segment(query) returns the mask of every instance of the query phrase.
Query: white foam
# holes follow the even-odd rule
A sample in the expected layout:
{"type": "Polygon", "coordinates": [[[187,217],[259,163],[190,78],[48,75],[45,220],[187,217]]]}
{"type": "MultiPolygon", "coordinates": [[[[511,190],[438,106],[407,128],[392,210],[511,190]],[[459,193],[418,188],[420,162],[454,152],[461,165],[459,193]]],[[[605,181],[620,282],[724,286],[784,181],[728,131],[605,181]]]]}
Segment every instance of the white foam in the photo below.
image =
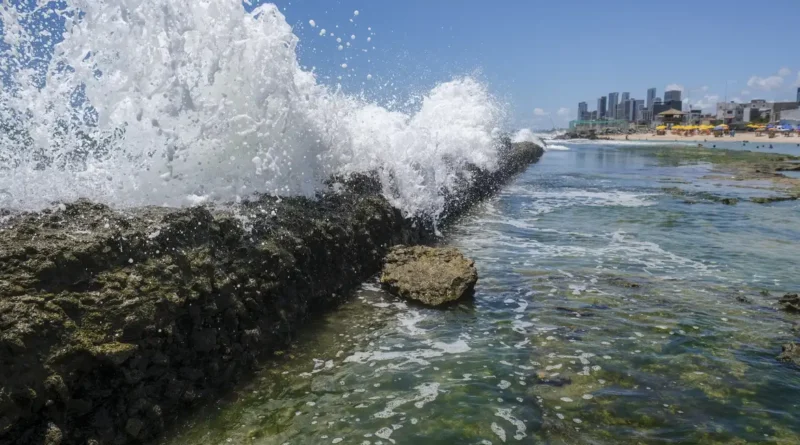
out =
{"type": "Polygon", "coordinates": [[[408,403],[414,402],[414,406],[419,409],[423,408],[425,404],[433,401],[437,398],[439,391],[439,383],[431,382],[433,383],[425,383],[416,387],[417,393],[411,397],[399,398],[394,399],[388,402],[385,408],[381,411],[373,415],[373,417],[383,419],[392,417],[398,414],[394,410],[399,407],[408,403]]]}
{"type": "MultiPolygon", "coordinates": [[[[105,2],[66,1],[66,30],[51,30],[65,39],[56,45],[52,60],[36,75],[18,66],[0,92],[0,118],[26,130],[31,139],[15,140],[11,131],[0,135],[0,207],[34,209],[48,206],[53,201],[84,197],[120,207],[140,205],[187,205],[191,195],[210,200],[232,200],[258,192],[286,195],[312,195],[331,174],[378,170],[388,200],[406,212],[437,214],[443,208],[442,188],[456,184],[456,176],[468,162],[489,169],[496,167],[499,131],[504,111],[483,84],[468,76],[440,84],[418,99],[415,112],[394,111],[318,83],[314,73],[301,69],[296,53],[299,40],[275,4],[264,4],[247,13],[239,0],[194,3],[190,0],[113,0],[105,2]],[[83,91],[87,100],[76,106],[76,91],[83,91]],[[94,149],[88,140],[102,141],[103,150],[94,149]],[[72,128],[66,132],[58,127],[67,121],[72,128]]],[[[3,54],[30,53],[42,47],[42,34],[27,27],[32,13],[9,7],[4,12],[4,40],[13,50],[3,54]]]]}
{"type": "Polygon", "coordinates": [[[495,414],[495,416],[499,417],[507,421],[513,425],[517,430],[514,438],[519,441],[527,436],[526,431],[527,428],[524,422],[511,415],[511,410],[509,409],[498,408],[495,414]]]}

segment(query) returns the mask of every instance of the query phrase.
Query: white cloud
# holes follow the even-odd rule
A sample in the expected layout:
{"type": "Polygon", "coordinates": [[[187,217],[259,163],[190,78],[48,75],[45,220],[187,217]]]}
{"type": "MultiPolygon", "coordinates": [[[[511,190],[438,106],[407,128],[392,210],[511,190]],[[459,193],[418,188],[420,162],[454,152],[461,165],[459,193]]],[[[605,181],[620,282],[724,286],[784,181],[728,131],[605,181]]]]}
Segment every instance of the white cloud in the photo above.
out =
{"type": "Polygon", "coordinates": [[[568,116],[570,112],[570,109],[565,107],[561,107],[557,112],[557,115],[560,116],[568,116]]]}
{"type": "Polygon", "coordinates": [[[751,94],[752,93],[748,90],[742,90],[741,93],[743,96],[747,96],[751,94]]]}
{"type": "Polygon", "coordinates": [[[544,109],[540,108],[535,108],[533,113],[534,113],[535,116],[546,116],[550,113],[547,113],[544,109]]]}
{"type": "Polygon", "coordinates": [[[779,88],[783,85],[784,79],[779,76],[771,76],[763,78],[758,76],[751,76],[747,83],[748,87],[761,89],[767,91],[774,90],[779,88]]]}
{"type": "Polygon", "coordinates": [[[692,104],[692,108],[696,109],[698,108],[704,111],[714,110],[716,107],[717,101],[718,103],[720,99],[719,95],[712,94],[710,95],[704,95],[703,98],[696,101],[692,104]]]}
{"type": "Polygon", "coordinates": [[[703,86],[699,89],[703,92],[707,92],[709,89],[709,87],[707,86],[703,86]]]}
{"type": "Polygon", "coordinates": [[[684,89],[683,85],[677,84],[670,84],[666,86],[665,91],[673,91],[675,90],[683,92],[685,90],[684,89]]]}
{"type": "Polygon", "coordinates": [[[792,72],[789,68],[783,67],[778,71],[778,75],[782,77],[784,77],[789,76],[792,72]]]}

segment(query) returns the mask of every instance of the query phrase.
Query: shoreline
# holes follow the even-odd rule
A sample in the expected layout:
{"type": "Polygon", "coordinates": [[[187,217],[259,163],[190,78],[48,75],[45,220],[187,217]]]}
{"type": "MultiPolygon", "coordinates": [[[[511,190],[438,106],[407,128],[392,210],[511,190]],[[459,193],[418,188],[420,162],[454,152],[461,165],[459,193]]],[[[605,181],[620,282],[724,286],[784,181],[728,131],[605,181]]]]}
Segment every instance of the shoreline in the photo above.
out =
{"type": "MultiPolygon", "coordinates": [[[[209,207],[173,208],[142,207],[121,211],[84,200],[41,211],[13,215],[0,226],[0,349],[4,380],[0,397],[0,443],[36,444],[107,443],[151,443],[189,408],[204,404],[251,373],[259,358],[284,347],[309,317],[340,304],[355,289],[382,268],[384,255],[394,245],[428,244],[436,240],[434,221],[405,217],[382,196],[380,182],[365,174],[342,180],[339,193],[322,193],[315,198],[258,196],[224,210],[209,207]]],[[[545,150],[533,143],[507,144],[496,171],[470,170],[472,181],[444,195],[448,205],[439,226],[445,226],[540,159],[545,150]]]]}
{"type": "Polygon", "coordinates": [[[696,135],[690,136],[642,134],[635,134],[627,135],[628,139],[626,139],[626,135],[603,135],[610,140],[619,141],[632,141],[690,143],[696,143],[709,144],[734,142],[745,143],[753,143],[757,145],[782,144],[800,144],[800,137],[796,136],[787,137],[782,135],[779,135],[771,139],[765,134],[757,137],[754,133],[747,132],[741,133],[737,133],[733,136],[714,137],[713,135],[696,135]]]}

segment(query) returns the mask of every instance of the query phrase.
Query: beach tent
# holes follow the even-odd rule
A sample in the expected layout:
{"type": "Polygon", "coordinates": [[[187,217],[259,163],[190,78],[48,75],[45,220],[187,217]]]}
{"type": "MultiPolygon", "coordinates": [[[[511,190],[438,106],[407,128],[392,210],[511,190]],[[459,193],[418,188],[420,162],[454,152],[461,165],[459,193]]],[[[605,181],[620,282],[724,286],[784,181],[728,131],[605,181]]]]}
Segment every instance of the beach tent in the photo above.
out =
{"type": "Polygon", "coordinates": [[[719,125],[713,128],[716,131],[724,131],[729,129],[728,125],[722,124],[723,125],[719,125]]]}

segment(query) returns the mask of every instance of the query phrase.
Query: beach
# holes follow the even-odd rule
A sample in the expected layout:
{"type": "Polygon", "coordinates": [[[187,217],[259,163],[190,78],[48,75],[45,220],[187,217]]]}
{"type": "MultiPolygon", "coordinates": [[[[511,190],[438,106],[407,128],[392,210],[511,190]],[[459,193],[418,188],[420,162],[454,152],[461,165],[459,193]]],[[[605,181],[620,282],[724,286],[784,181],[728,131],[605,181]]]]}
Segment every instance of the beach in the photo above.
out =
{"type": "MultiPolygon", "coordinates": [[[[684,136],[668,134],[666,135],[656,135],[651,133],[645,134],[635,134],[627,135],[627,140],[634,141],[684,142],[710,143],[717,142],[761,142],[774,144],[777,143],[800,143],[800,138],[796,135],[788,137],[782,135],[778,135],[774,138],[770,139],[766,133],[756,137],[756,133],[748,132],[741,133],[737,132],[733,137],[726,135],[722,137],[715,137],[712,135],[700,135],[684,136]]],[[[626,135],[609,135],[610,140],[626,140],[626,135]]]]}

